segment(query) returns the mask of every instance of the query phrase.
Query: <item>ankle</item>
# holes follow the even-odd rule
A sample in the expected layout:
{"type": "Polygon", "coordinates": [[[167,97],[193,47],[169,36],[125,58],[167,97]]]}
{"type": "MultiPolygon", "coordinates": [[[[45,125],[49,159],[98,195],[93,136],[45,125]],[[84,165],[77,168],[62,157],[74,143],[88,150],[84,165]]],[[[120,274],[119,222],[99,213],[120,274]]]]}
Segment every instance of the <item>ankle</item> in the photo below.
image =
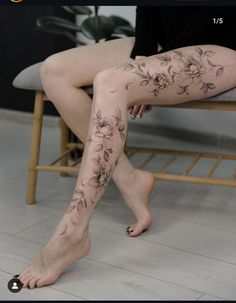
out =
{"type": "Polygon", "coordinates": [[[141,175],[140,175],[142,171],[138,169],[134,168],[132,169],[134,170],[130,170],[129,173],[130,174],[125,174],[124,178],[122,179],[123,181],[123,185],[126,189],[133,186],[137,182],[139,181],[141,175]]]}
{"type": "Polygon", "coordinates": [[[113,180],[119,189],[120,190],[127,190],[127,185],[132,185],[135,177],[136,180],[136,169],[134,168],[131,169],[127,170],[121,172],[120,170],[119,173],[116,169],[114,173],[113,174],[113,180]]]}
{"type": "Polygon", "coordinates": [[[69,244],[73,246],[77,246],[81,244],[82,245],[86,242],[89,236],[88,228],[84,229],[83,229],[79,227],[78,228],[73,230],[73,232],[69,232],[69,231],[62,236],[61,235],[59,236],[64,238],[62,239],[67,242],[69,244]]]}

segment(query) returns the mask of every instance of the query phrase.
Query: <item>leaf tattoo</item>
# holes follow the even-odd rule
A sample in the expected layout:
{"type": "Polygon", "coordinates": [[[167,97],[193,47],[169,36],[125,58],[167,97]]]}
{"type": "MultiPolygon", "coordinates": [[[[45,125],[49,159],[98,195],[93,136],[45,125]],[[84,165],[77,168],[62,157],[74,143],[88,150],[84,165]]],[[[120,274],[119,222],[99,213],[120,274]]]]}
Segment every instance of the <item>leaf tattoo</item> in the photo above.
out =
{"type": "MultiPolygon", "coordinates": [[[[190,95],[192,85],[198,86],[201,91],[205,94],[207,94],[209,90],[215,89],[216,85],[211,81],[206,81],[205,76],[211,72],[217,79],[224,73],[224,66],[214,63],[213,57],[216,53],[210,49],[204,50],[200,47],[195,47],[193,53],[189,55],[180,50],[174,50],[169,54],[160,54],[154,57],[160,62],[161,67],[165,68],[165,71],[159,71],[152,74],[146,67],[145,62],[141,63],[127,63],[117,67],[117,68],[121,68],[125,71],[131,71],[137,75],[141,79],[139,83],[140,87],[152,87],[150,91],[154,97],[158,97],[161,90],[164,90],[175,83],[177,75],[179,80],[178,85],[179,89],[176,93],[179,95],[183,94],[190,95]]],[[[130,85],[126,84],[126,89],[127,91],[130,85]]]]}

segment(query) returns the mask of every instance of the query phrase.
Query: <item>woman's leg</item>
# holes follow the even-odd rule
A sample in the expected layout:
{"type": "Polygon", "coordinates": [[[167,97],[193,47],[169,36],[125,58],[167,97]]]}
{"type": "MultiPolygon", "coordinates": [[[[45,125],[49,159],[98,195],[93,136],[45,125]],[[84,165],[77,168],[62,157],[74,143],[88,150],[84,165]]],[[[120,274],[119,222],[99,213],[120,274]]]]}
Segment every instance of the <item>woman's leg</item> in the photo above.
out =
{"type": "Polygon", "coordinates": [[[88,253],[89,247],[88,227],[90,219],[108,183],[123,149],[127,130],[127,109],[130,105],[149,103],[154,105],[163,104],[173,104],[212,96],[236,86],[236,52],[226,48],[214,45],[201,45],[182,48],[164,53],[134,62],[112,67],[99,73],[94,80],[94,97],[88,135],[86,140],[85,149],[77,182],[72,200],[67,211],[58,225],[51,239],[47,244],[39,257],[28,270],[24,279],[24,284],[31,287],[44,285],[53,283],[59,276],[66,266],[75,260],[80,258],[88,253]]]}
{"type": "MultiPolygon", "coordinates": [[[[97,44],[93,44],[60,52],[51,56],[46,59],[41,70],[41,75],[43,86],[48,98],[52,101],[62,117],[67,124],[83,143],[87,135],[92,102],[90,98],[81,87],[92,84],[96,75],[101,71],[115,65],[127,62],[127,60],[134,61],[129,56],[134,43],[134,38],[122,38],[97,44]]],[[[153,175],[148,172],[142,171],[134,168],[124,153],[122,152],[116,169],[113,175],[113,180],[120,191],[126,203],[136,218],[136,223],[131,226],[133,231],[129,236],[136,236],[149,227],[152,220],[150,211],[147,204],[154,182],[153,175]]]]}

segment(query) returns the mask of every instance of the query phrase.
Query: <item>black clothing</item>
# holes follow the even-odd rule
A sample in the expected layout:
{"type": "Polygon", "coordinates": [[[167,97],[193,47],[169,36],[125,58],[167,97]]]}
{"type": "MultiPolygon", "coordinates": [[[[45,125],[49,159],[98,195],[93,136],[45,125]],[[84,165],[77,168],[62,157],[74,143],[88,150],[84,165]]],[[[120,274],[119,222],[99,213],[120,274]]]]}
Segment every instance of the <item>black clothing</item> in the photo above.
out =
{"type": "Polygon", "coordinates": [[[236,50],[236,6],[228,7],[230,6],[222,7],[219,6],[213,7],[191,6],[187,7],[178,6],[174,7],[152,6],[137,6],[136,12],[135,42],[130,57],[134,59],[136,55],[150,56],[159,53],[185,46],[207,44],[214,44],[224,46],[236,50]],[[162,48],[162,50],[158,52],[157,47],[158,43],[162,48]],[[221,23],[220,18],[222,17],[223,23],[221,23]]]}

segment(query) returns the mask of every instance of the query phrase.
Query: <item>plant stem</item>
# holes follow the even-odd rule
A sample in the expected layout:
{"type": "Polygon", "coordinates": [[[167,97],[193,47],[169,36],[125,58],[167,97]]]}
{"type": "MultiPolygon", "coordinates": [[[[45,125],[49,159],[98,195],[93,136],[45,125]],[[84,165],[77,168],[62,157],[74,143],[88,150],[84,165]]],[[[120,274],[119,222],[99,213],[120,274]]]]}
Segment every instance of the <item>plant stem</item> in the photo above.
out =
{"type": "Polygon", "coordinates": [[[98,14],[98,12],[99,6],[94,6],[95,10],[95,16],[99,15],[98,14]]]}

